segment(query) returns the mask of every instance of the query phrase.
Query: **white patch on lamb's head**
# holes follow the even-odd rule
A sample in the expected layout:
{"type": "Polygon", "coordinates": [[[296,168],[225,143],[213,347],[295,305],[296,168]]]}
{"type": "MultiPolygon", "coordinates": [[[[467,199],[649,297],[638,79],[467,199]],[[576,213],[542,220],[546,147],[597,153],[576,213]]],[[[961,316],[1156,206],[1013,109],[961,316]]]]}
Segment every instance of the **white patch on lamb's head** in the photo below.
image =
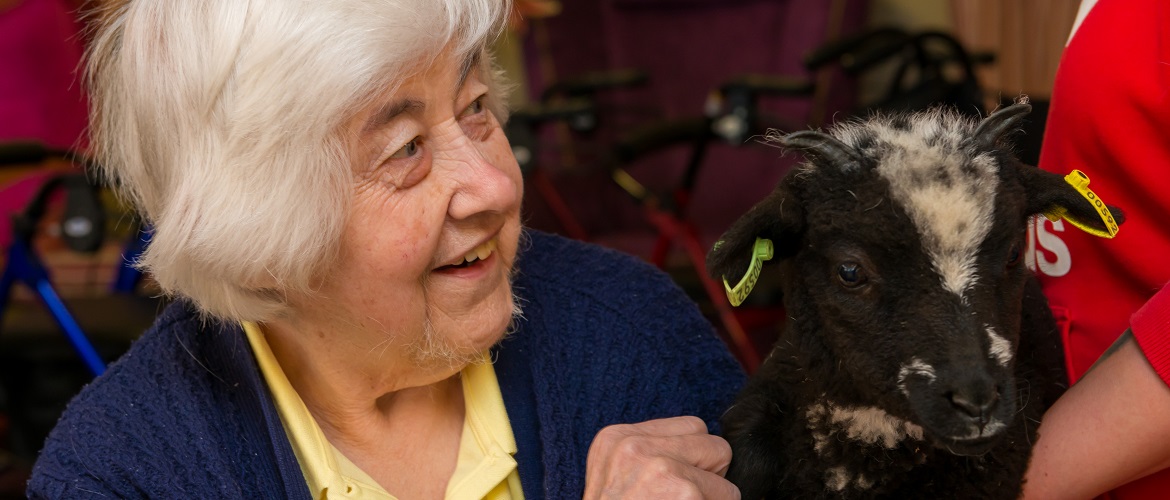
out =
{"type": "Polygon", "coordinates": [[[906,379],[911,376],[920,376],[926,378],[929,383],[933,383],[937,379],[934,367],[924,362],[918,358],[912,358],[910,362],[901,366],[898,376],[898,387],[903,394],[909,397],[908,389],[905,384],[906,379]]]}
{"type": "Polygon", "coordinates": [[[850,478],[848,473],[844,467],[837,466],[829,468],[825,474],[825,483],[828,490],[836,492],[841,492],[847,487],[850,481],[850,478]]]}
{"type": "Polygon", "coordinates": [[[966,140],[973,132],[975,124],[953,113],[937,110],[897,118],[869,120],[843,125],[832,132],[846,144],[859,149],[862,153],[877,159],[876,171],[888,182],[891,196],[910,216],[944,288],[965,300],[964,294],[976,281],[975,256],[981,243],[992,228],[995,195],[998,187],[998,164],[990,154],[982,153],[973,157],[966,140]]]}
{"type": "Polygon", "coordinates": [[[985,328],[989,339],[989,353],[990,357],[996,360],[1002,367],[1007,367],[1011,361],[1013,357],[1012,345],[1008,340],[996,333],[994,328],[989,326],[985,328]]]}

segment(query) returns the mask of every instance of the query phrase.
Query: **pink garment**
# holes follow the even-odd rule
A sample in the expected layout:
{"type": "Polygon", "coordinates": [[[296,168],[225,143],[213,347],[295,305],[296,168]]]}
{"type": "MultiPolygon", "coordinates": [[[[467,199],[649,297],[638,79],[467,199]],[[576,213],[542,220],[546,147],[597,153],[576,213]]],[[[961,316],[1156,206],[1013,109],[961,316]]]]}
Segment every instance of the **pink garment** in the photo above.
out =
{"type": "Polygon", "coordinates": [[[56,147],[71,147],[77,145],[87,124],[87,107],[78,77],[82,50],[79,25],[64,0],[24,0],[11,9],[0,13],[0,140],[25,139],[37,140],[56,147]]]}
{"type": "MultiPolygon", "coordinates": [[[[0,142],[16,140],[30,140],[61,148],[72,147],[84,149],[87,143],[84,133],[87,123],[87,106],[79,79],[82,45],[80,25],[65,0],[22,0],[8,10],[0,11],[0,142]]],[[[0,249],[6,248],[10,239],[10,214],[21,210],[41,184],[46,174],[37,173],[24,178],[0,184],[0,249]]]]}

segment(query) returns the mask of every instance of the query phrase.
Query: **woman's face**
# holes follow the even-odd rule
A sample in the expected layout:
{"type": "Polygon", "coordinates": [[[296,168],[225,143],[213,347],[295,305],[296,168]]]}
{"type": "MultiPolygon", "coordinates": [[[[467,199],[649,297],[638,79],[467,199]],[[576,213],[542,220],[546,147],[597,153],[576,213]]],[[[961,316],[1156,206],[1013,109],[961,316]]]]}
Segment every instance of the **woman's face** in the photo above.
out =
{"type": "Polygon", "coordinates": [[[355,183],[351,212],[342,237],[339,260],[320,292],[314,313],[329,317],[339,339],[349,339],[386,361],[391,356],[422,366],[459,366],[500,340],[514,315],[510,278],[520,236],[521,174],[499,122],[486,106],[487,88],[479,66],[446,55],[399,88],[387,90],[353,123],[355,183]]]}

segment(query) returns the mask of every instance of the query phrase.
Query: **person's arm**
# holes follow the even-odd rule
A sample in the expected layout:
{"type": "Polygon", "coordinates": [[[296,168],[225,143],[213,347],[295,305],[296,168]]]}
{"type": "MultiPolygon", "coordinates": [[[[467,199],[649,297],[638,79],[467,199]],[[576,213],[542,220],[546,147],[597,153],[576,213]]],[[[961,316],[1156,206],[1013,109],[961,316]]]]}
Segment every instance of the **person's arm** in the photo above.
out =
{"type": "Polygon", "coordinates": [[[1048,410],[1039,429],[1040,436],[1035,446],[1026,479],[1023,499],[1087,499],[1170,466],[1170,389],[1154,370],[1128,330],[1098,361],[1096,365],[1048,410]]]}

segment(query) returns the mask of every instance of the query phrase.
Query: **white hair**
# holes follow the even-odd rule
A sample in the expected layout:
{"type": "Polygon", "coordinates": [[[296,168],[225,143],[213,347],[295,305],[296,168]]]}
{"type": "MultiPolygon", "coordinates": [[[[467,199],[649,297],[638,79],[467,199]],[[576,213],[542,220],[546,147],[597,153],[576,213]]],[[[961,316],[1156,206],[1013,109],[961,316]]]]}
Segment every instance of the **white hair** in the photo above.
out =
{"type": "Polygon", "coordinates": [[[488,107],[504,122],[503,91],[485,47],[504,25],[511,7],[509,0],[210,0],[188,1],[127,0],[108,2],[98,14],[87,63],[94,155],[113,185],[139,208],[153,228],[151,243],[137,265],[150,272],[167,294],[187,296],[203,311],[225,319],[263,321],[287,312],[289,293],[311,293],[336,256],[353,189],[348,137],[342,128],[375,95],[394,88],[446,49],[463,59],[479,54],[493,95],[488,107]]]}

